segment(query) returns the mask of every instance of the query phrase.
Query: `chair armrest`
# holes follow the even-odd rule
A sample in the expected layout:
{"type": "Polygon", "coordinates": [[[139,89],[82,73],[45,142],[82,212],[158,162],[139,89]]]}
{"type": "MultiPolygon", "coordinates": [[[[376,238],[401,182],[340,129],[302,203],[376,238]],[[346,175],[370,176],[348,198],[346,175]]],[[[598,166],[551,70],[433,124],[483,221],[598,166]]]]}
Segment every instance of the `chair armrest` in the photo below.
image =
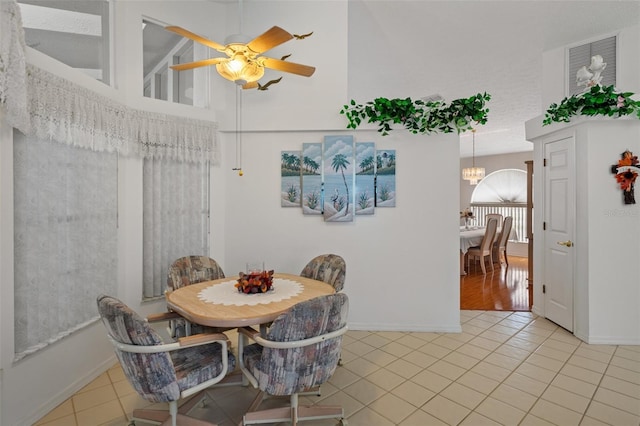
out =
{"type": "Polygon", "coordinates": [[[203,333],[184,337],[178,339],[178,343],[181,347],[185,347],[196,346],[209,343],[220,342],[224,341],[228,345],[229,341],[228,337],[223,333],[203,333]]]}
{"type": "Polygon", "coordinates": [[[293,341],[288,341],[284,342],[268,340],[263,337],[258,333],[250,336],[254,341],[262,346],[272,348],[281,349],[303,347],[318,343],[330,339],[340,336],[346,333],[349,327],[345,326],[335,331],[305,339],[293,341]]]}
{"type": "Polygon", "coordinates": [[[174,319],[182,318],[182,316],[175,312],[171,311],[166,312],[150,314],[146,318],[149,323],[169,320],[174,319]]]}
{"type": "Polygon", "coordinates": [[[146,346],[142,345],[135,345],[122,343],[115,340],[109,335],[107,336],[114,346],[123,351],[134,353],[155,353],[172,351],[206,344],[219,343],[223,346],[223,353],[227,350],[229,341],[226,335],[222,333],[213,333],[211,334],[198,334],[181,338],[176,342],[157,345],[150,345],[146,346]]]}
{"type": "Polygon", "coordinates": [[[243,335],[255,341],[255,336],[260,336],[260,332],[256,330],[251,327],[239,327],[237,330],[238,333],[243,335]]]}

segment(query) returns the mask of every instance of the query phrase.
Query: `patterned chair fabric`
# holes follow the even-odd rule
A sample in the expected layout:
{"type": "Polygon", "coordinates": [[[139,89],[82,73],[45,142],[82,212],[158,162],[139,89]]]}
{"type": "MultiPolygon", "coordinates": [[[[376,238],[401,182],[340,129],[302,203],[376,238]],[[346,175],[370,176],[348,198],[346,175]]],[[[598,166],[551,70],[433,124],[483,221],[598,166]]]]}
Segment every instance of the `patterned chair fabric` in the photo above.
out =
{"type": "Polygon", "coordinates": [[[221,278],[225,278],[223,270],[215,260],[205,256],[188,256],[176,259],[169,268],[167,283],[167,290],[173,291],[184,286],[197,283],[221,278]]]}
{"type": "MultiPolygon", "coordinates": [[[[221,278],[225,278],[223,270],[215,260],[205,256],[186,256],[175,260],[169,268],[167,282],[167,290],[172,291],[188,285],[221,278]]],[[[187,336],[186,319],[175,319],[170,322],[171,337],[176,338],[187,336]]],[[[191,334],[223,332],[228,329],[206,327],[195,324],[191,324],[191,334]]]]}
{"type": "MultiPolygon", "coordinates": [[[[257,380],[260,390],[272,395],[290,395],[320,385],[328,380],[336,370],[341,351],[342,335],[309,346],[286,349],[279,349],[263,347],[258,344],[252,344],[245,347],[242,354],[245,366],[257,380]]],[[[321,296],[298,304],[274,320],[265,337],[268,340],[280,342],[296,341],[328,333],[346,326],[349,305],[347,295],[343,293],[331,294],[333,295],[321,296]]]]}
{"type": "Polygon", "coordinates": [[[301,276],[310,278],[325,282],[333,286],[336,292],[343,290],[346,271],[346,264],[344,260],[341,256],[333,254],[323,254],[325,255],[320,255],[311,260],[304,268],[300,274],[301,276]]]}
{"type": "MultiPolygon", "coordinates": [[[[150,402],[164,402],[177,401],[182,391],[214,378],[223,371],[221,346],[218,342],[194,347],[185,348],[169,352],[151,353],[140,353],[126,352],[116,348],[116,353],[125,374],[131,384],[141,397],[150,402]]],[[[146,346],[160,345],[164,343],[161,338],[148,322],[118,299],[109,296],[101,295],[97,300],[99,314],[112,339],[123,344],[146,346]]],[[[235,357],[229,352],[227,374],[235,369],[235,357]]]]}

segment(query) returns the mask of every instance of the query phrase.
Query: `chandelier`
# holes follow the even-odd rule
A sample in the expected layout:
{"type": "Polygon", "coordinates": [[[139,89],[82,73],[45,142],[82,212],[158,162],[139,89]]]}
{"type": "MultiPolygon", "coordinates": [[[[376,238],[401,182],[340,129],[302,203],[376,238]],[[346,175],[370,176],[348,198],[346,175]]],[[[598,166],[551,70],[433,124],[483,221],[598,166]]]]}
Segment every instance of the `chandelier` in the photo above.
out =
{"type": "Polygon", "coordinates": [[[476,130],[472,129],[473,138],[472,145],[472,167],[468,168],[464,168],[462,171],[462,177],[464,180],[468,180],[471,185],[476,185],[485,175],[485,169],[481,167],[475,167],[475,134],[476,130]]]}

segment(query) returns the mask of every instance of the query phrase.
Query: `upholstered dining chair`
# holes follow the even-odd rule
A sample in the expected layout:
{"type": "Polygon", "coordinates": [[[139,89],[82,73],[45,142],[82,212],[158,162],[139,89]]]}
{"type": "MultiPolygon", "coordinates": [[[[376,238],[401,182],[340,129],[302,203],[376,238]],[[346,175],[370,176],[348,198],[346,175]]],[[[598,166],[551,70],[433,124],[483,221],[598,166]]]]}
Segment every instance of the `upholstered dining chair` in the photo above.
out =
{"type": "Polygon", "coordinates": [[[498,213],[489,213],[485,215],[485,227],[489,220],[489,219],[494,218],[497,220],[497,228],[500,228],[502,225],[503,219],[503,215],[498,213]]]}
{"type": "Polygon", "coordinates": [[[301,276],[314,279],[325,282],[333,286],[336,292],[343,290],[346,272],[346,263],[341,256],[334,254],[323,254],[316,257],[309,261],[300,274],[301,276]]]}
{"type": "Polygon", "coordinates": [[[196,426],[213,425],[208,422],[186,416],[188,412],[205,397],[203,390],[217,383],[235,368],[235,357],[227,348],[227,336],[221,333],[188,336],[171,343],[165,343],[149,323],[121,301],[113,297],[102,295],[97,298],[98,310],[103,323],[107,329],[109,339],[115,347],[115,351],[126,377],[137,393],[147,401],[155,403],[169,402],[169,410],[137,409],[133,410],[133,419],[165,425],[196,426]],[[184,404],[178,410],[178,400],[196,395],[184,404]]]}
{"type": "Polygon", "coordinates": [[[492,256],[493,250],[493,243],[495,236],[497,225],[497,220],[494,218],[490,218],[487,222],[485,229],[485,233],[480,245],[474,247],[470,247],[467,252],[467,271],[469,271],[470,261],[472,259],[479,258],[483,274],[486,275],[485,258],[488,257],[489,259],[492,270],[493,270],[493,260],[492,256]]]}
{"type": "Polygon", "coordinates": [[[251,384],[261,390],[243,418],[243,424],[291,422],[295,426],[299,421],[329,418],[338,418],[342,424],[346,424],[343,408],[339,406],[299,406],[298,401],[299,394],[308,389],[316,387],[330,379],[336,369],[341,350],[342,336],[347,330],[348,298],[344,292],[321,296],[295,305],[275,319],[265,335],[249,327],[239,329],[238,353],[241,370],[251,384]],[[266,395],[281,396],[290,396],[290,406],[256,411],[266,395]],[[249,338],[256,342],[248,345],[249,338]]]}
{"type": "MultiPolygon", "coordinates": [[[[171,292],[185,286],[215,279],[225,278],[223,270],[215,260],[206,256],[191,255],[176,259],[170,266],[168,270],[167,283],[167,291],[171,292]]],[[[183,318],[177,318],[175,319],[169,319],[169,332],[171,337],[175,338],[207,332],[225,332],[227,329],[207,327],[192,323],[183,318]]],[[[161,319],[156,317],[149,317],[153,319],[161,319]]]]}
{"type": "Polygon", "coordinates": [[[513,216],[505,216],[503,224],[501,230],[499,234],[495,239],[493,246],[493,251],[492,255],[493,261],[501,262],[501,258],[504,257],[504,260],[507,267],[509,266],[506,248],[512,228],[513,216]]]}

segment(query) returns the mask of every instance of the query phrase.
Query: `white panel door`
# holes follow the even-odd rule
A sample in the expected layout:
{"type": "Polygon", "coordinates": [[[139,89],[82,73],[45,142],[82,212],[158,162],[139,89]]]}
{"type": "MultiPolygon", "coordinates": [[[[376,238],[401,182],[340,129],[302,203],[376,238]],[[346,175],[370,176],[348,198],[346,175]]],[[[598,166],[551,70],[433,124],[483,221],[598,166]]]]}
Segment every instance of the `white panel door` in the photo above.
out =
{"type": "Polygon", "coordinates": [[[544,258],[544,277],[543,281],[545,314],[547,318],[568,330],[573,332],[573,309],[574,250],[573,245],[575,222],[575,196],[574,161],[575,155],[574,136],[566,138],[544,144],[544,156],[546,163],[544,170],[545,191],[544,202],[545,207],[544,258]]]}

